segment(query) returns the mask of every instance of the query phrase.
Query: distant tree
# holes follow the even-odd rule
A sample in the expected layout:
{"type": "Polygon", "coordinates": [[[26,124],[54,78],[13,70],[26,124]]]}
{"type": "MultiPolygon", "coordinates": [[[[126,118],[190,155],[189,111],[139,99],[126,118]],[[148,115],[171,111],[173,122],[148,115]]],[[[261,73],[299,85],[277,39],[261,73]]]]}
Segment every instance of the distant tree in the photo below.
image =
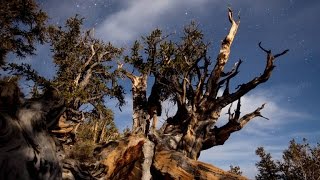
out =
{"type": "Polygon", "coordinates": [[[256,151],[256,153],[261,159],[256,165],[258,169],[259,173],[256,177],[256,179],[261,180],[276,180],[280,178],[279,171],[277,164],[272,158],[270,153],[265,153],[265,151],[263,147],[259,147],[256,151]]]}
{"type": "Polygon", "coordinates": [[[298,143],[294,140],[290,141],[289,147],[283,153],[283,160],[272,160],[270,153],[265,153],[263,148],[259,147],[255,153],[260,156],[261,159],[256,165],[260,173],[256,177],[256,179],[272,179],[307,180],[315,180],[319,179],[320,175],[320,145],[319,143],[312,148],[305,138],[302,143],[298,143]]]}
{"type": "Polygon", "coordinates": [[[228,172],[238,175],[242,175],[243,172],[241,170],[239,166],[236,166],[230,165],[230,170],[228,172]]]}
{"type": "Polygon", "coordinates": [[[45,40],[45,24],[47,17],[46,13],[42,12],[34,0],[8,0],[0,3],[0,43],[0,67],[4,65],[6,56],[10,51],[19,57],[24,57],[33,54],[35,49],[35,43],[38,42],[43,43],[45,40]]]}

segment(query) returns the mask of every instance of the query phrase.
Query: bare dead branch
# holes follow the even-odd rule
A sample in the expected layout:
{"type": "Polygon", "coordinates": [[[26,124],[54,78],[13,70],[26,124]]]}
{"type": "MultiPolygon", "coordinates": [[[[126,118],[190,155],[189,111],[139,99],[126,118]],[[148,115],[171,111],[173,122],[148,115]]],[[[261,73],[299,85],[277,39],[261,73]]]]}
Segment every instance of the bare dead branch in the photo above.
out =
{"type": "Polygon", "coordinates": [[[288,49],[285,50],[281,53],[274,55],[274,58],[276,58],[285,54],[290,50],[288,49]]]}
{"type": "Polygon", "coordinates": [[[231,23],[231,27],[228,34],[222,42],[219,54],[217,57],[217,61],[214,68],[211,73],[209,78],[208,81],[206,89],[206,95],[212,97],[210,98],[215,98],[217,93],[217,89],[219,86],[218,82],[220,78],[224,68],[229,58],[230,53],[230,49],[238,29],[240,22],[241,21],[235,22],[234,20],[232,11],[229,7],[228,11],[228,15],[230,23],[231,23]]]}
{"type": "Polygon", "coordinates": [[[232,102],[230,105],[228,109],[228,111],[229,112],[225,113],[229,115],[229,121],[232,121],[237,122],[240,116],[241,111],[240,113],[241,102],[239,98],[237,105],[236,109],[235,109],[234,113],[231,113],[232,106],[232,102]]]}
{"type": "Polygon", "coordinates": [[[287,53],[289,51],[287,50],[283,51],[282,53],[278,54],[275,56],[272,55],[271,50],[267,50],[261,46],[261,41],[259,44],[260,49],[267,53],[267,61],[264,72],[260,76],[256,77],[250,81],[246,83],[239,86],[237,91],[229,95],[223,96],[218,99],[223,103],[221,103],[222,107],[224,107],[229,104],[233,102],[241,97],[253,89],[260,84],[265,82],[269,79],[274,68],[274,62],[275,58],[278,57],[279,57],[287,53]]]}
{"type": "Polygon", "coordinates": [[[182,93],[183,91],[182,96],[182,103],[185,103],[187,99],[187,92],[188,94],[187,90],[187,86],[188,86],[192,88],[191,84],[188,78],[187,79],[187,74],[185,74],[182,82],[182,91],[183,89],[182,93]]]}
{"type": "Polygon", "coordinates": [[[258,44],[260,48],[261,49],[265,52],[269,54],[270,52],[271,54],[271,50],[267,50],[261,46],[261,43],[263,42],[259,42],[259,44],[258,44]]]}
{"type": "Polygon", "coordinates": [[[105,51],[105,52],[99,54],[98,57],[98,62],[102,62],[101,61],[105,55],[109,54],[110,52],[109,51],[105,51]]]}
{"type": "Polygon", "coordinates": [[[90,47],[91,51],[91,55],[86,62],[83,67],[83,68],[87,67],[92,60],[94,56],[96,53],[94,49],[94,45],[92,43],[90,47]]]}
{"type": "Polygon", "coordinates": [[[227,79],[226,81],[226,85],[225,89],[223,93],[223,97],[224,96],[231,94],[229,93],[229,89],[230,79],[227,79]]]}
{"type": "Polygon", "coordinates": [[[83,66],[79,67],[78,73],[79,72],[77,76],[74,81],[75,86],[78,86],[80,78],[81,78],[83,70],[82,72],[83,68],[84,69],[89,65],[93,58],[96,53],[94,49],[94,45],[92,44],[90,45],[91,53],[91,54],[87,61],[85,62],[83,66]]]}
{"type": "Polygon", "coordinates": [[[118,70],[128,78],[130,79],[133,84],[136,80],[136,76],[126,70],[122,68],[123,64],[119,64],[121,65],[118,65],[118,70]]]}
{"type": "Polygon", "coordinates": [[[225,113],[229,115],[229,120],[232,119],[233,119],[233,113],[231,113],[232,105],[234,104],[231,103],[228,109],[228,111],[229,112],[225,113]]]}
{"type": "Polygon", "coordinates": [[[200,103],[199,102],[202,97],[201,97],[203,93],[205,81],[208,75],[207,76],[208,72],[208,68],[210,64],[210,59],[206,56],[204,56],[204,62],[203,71],[200,78],[198,83],[197,86],[195,94],[194,102],[196,103],[200,103]]]}
{"type": "Polygon", "coordinates": [[[51,130],[52,133],[57,134],[67,134],[71,132],[73,132],[71,131],[75,128],[71,127],[67,127],[69,128],[66,128],[58,130],[51,130]]]}
{"type": "Polygon", "coordinates": [[[239,60],[239,61],[235,63],[232,69],[232,70],[227,73],[224,74],[224,76],[228,76],[227,77],[219,82],[219,86],[222,86],[226,81],[231,79],[236,76],[239,72],[239,68],[243,61],[240,59],[239,60]]]}
{"type": "Polygon", "coordinates": [[[228,138],[229,138],[232,133],[240,130],[251,120],[256,117],[261,117],[266,119],[268,119],[262,116],[260,111],[263,109],[265,104],[258,108],[254,111],[250,113],[245,115],[241,118],[239,120],[240,112],[240,101],[239,99],[237,107],[234,114],[233,113],[231,114],[231,107],[229,107],[228,114],[230,114],[228,123],[218,128],[216,127],[210,130],[210,132],[209,132],[204,140],[202,150],[208,149],[214,146],[221,145],[223,145],[228,138]],[[230,117],[231,115],[231,120],[230,121],[230,117]]]}
{"type": "Polygon", "coordinates": [[[237,107],[235,111],[235,113],[234,120],[238,120],[240,116],[241,112],[240,113],[241,103],[241,98],[238,99],[237,107]]]}
{"type": "Polygon", "coordinates": [[[91,76],[92,78],[93,68],[94,68],[101,63],[98,62],[93,63],[85,72],[85,75],[83,79],[79,84],[79,88],[82,89],[83,89],[89,84],[90,80],[91,76]]]}
{"type": "Polygon", "coordinates": [[[233,12],[229,6],[228,9],[228,14],[229,22],[232,23],[233,23],[234,19],[233,21],[233,12]]]}
{"type": "Polygon", "coordinates": [[[241,63],[242,63],[241,59],[236,63],[235,64],[231,71],[230,71],[223,76],[228,76],[225,79],[221,80],[218,84],[218,89],[217,87],[216,91],[219,91],[220,87],[222,87],[224,83],[226,84],[225,87],[225,89],[222,96],[226,96],[230,94],[229,88],[230,80],[234,77],[239,73],[238,69],[239,69],[241,63]]]}
{"type": "Polygon", "coordinates": [[[259,107],[254,111],[251,113],[244,115],[239,121],[241,129],[252,119],[256,117],[261,117],[265,119],[269,120],[269,119],[263,116],[262,116],[260,111],[264,108],[265,104],[263,104],[263,105],[259,107]]]}

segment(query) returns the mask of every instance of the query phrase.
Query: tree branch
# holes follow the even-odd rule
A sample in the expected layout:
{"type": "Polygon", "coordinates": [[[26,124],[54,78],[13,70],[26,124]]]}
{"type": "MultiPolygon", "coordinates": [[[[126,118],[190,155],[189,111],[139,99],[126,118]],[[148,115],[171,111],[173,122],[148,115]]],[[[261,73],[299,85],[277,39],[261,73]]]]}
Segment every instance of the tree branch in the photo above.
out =
{"type": "Polygon", "coordinates": [[[206,95],[212,97],[210,98],[215,98],[217,93],[216,89],[218,88],[218,81],[220,78],[224,68],[229,58],[231,46],[236,34],[240,23],[240,19],[236,22],[233,18],[233,13],[231,9],[229,7],[228,12],[228,17],[231,24],[231,27],[228,34],[222,42],[219,54],[217,58],[217,61],[214,68],[211,73],[209,78],[208,81],[206,89],[206,95]]]}
{"type": "Polygon", "coordinates": [[[185,74],[182,82],[182,91],[183,89],[182,94],[182,102],[180,103],[184,103],[182,104],[186,103],[186,101],[187,97],[186,99],[187,93],[187,84],[190,84],[189,80],[187,78],[185,74]]]}
{"type": "Polygon", "coordinates": [[[205,138],[203,145],[202,150],[205,150],[218,145],[223,145],[228,138],[229,138],[232,133],[240,130],[251,120],[256,117],[261,117],[265,119],[269,119],[263,116],[262,116],[260,111],[264,108],[265,103],[254,111],[245,115],[239,119],[240,115],[240,108],[241,104],[239,99],[238,104],[235,113],[230,114],[231,108],[231,106],[228,111],[229,116],[229,120],[228,123],[219,128],[215,126],[212,130],[211,128],[210,131],[205,138]]]}
{"type": "Polygon", "coordinates": [[[252,119],[256,117],[261,117],[267,120],[269,120],[269,119],[263,116],[262,116],[260,111],[264,108],[265,104],[263,104],[263,105],[259,107],[254,111],[250,113],[243,116],[239,121],[241,129],[252,119]]]}
{"type": "Polygon", "coordinates": [[[92,97],[82,100],[83,103],[87,103],[90,102],[95,101],[102,98],[105,94],[97,94],[99,95],[93,96],[92,97]]]}
{"type": "Polygon", "coordinates": [[[236,109],[234,113],[231,113],[232,103],[230,106],[228,110],[228,113],[227,113],[229,116],[229,121],[235,121],[235,122],[239,119],[241,111],[240,113],[241,102],[239,98],[236,109]]]}
{"type": "Polygon", "coordinates": [[[38,74],[34,69],[32,69],[30,64],[24,64],[26,63],[18,64],[10,63],[5,67],[2,68],[6,71],[8,70],[14,75],[18,75],[25,76],[26,78],[26,80],[31,80],[37,84],[43,87],[47,87],[51,86],[51,82],[38,74]]]}
{"type": "Polygon", "coordinates": [[[130,79],[133,84],[135,82],[137,77],[123,68],[123,63],[118,62],[118,65],[117,70],[124,75],[129,79],[130,79]]]}
{"type": "Polygon", "coordinates": [[[96,62],[92,64],[89,68],[89,69],[86,70],[86,72],[85,76],[82,81],[81,81],[79,85],[80,89],[84,89],[88,84],[90,81],[91,75],[92,77],[92,72],[93,68],[99,64],[99,63],[96,62]]]}
{"type": "MultiPolygon", "coordinates": [[[[238,70],[242,62],[241,58],[236,64],[235,62],[235,64],[231,71],[225,74],[225,76],[227,76],[226,78],[222,80],[218,83],[218,87],[222,87],[223,84],[226,83],[226,87],[224,92],[223,95],[225,95],[229,94],[229,86],[230,80],[236,76],[239,72],[238,70]]],[[[217,88],[217,92],[219,89],[220,88],[217,88]]]]}
{"type": "Polygon", "coordinates": [[[196,91],[195,94],[194,102],[198,104],[201,98],[202,98],[203,90],[206,78],[207,78],[208,70],[209,65],[211,64],[209,58],[208,59],[205,55],[204,60],[203,72],[202,74],[197,85],[196,91]]]}
{"type": "Polygon", "coordinates": [[[284,51],[281,53],[277,54],[274,56],[272,55],[271,50],[267,50],[261,46],[261,42],[260,41],[259,46],[263,51],[267,53],[267,60],[264,72],[260,76],[256,77],[247,83],[240,85],[238,90],[235,92],[231,94],[227,94],[223,96],[218,98],[218,101],[222,103],[220,103],[221,107],[224,107],[229,104],[233,102],[241,97],[253,89],[260,84],[265,82],[269,79],[274,68],[274,61],[276,58],[281,56],[285,54],[289,51],[288,49],[284,51]]]}
{"type": "Polygon", "coordinates": [[[89,82],[93,72],[93,67],[94,69],[97,65],[101,64],[101,61],[104,56],[110,52],[108,51],[106,51],[102,53],[98,54],[97,61],[90,65],[90,67],[84,72],[86,73],[82,81],[79,83],[79,81],[83,73],[83,69],[86,69],[92,61],[93,58],[96,54],[93,44],[90,46],[92,53],[91,51],[91,55],[85,63],[80,69],[79,67],[79,73],[74,81],[75,85],[78,86],[78,83],[81,89],[85,88],[88,84],[89,82]]]}
{"type": "Polygon", "coordinates": [[[78,69],[78,73],[79,72],[77,76],[74,81],[75,86],[78,86],[79,82],[80,79],[83,71],[82,70],[86,68],[92,60],[94,56],[96,53],[94,49],[94,47],[92,43],[90,47],[91,49],[91,54],[87,61],[85,62],[83,66],[78,69]]]}

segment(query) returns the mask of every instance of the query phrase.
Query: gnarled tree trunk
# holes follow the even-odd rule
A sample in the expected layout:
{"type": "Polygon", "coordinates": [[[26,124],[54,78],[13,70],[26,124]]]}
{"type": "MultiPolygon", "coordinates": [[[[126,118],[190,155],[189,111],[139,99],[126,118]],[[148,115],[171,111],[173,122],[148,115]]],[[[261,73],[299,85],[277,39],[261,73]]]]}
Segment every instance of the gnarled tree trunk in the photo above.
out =
{"type": "Polygon", "coordinates": [[[103,177],[107,179],[160,179],[191,179],[189,180],[200,179],[204,180],[209,179],[246,179],[246,178],[229,173],[211,165],[188,158],[182,153],[176,151],[163,149],[155,144],[147,138],[141,134],[139,135],[132,134],[128,137],[118,141],[109,142],[109,143],[103,146],[96,148],[95,152],[96,156],[104,166],[104,173],[103,177]]]}

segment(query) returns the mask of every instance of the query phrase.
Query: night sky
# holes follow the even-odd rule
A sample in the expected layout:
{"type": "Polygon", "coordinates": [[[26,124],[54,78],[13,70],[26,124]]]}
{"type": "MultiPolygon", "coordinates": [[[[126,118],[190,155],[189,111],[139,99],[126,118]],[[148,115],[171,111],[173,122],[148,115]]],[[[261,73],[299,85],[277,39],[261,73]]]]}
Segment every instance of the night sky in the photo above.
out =
{"type": "MultiPolygon", "coordinates": [[[[266,59],[266,54],[258,48],[258,44],[261,40],[263,47],[273,50],[274,54],[279,53],[286,49],[290,49],[289,53],[277,59],[276,67],[270,80],[251,92],[242,99],[242,113],[251,112],[265,102],[267,107],[261,113],[271,120],[257,118],[253,120],[241,131],[231,135],[230,139],[224,145],[202,152],[200,160],[213,164],[228,171],[230,165],[239,165],[246,176],[253,178],[256,173],[255,164],[259,158],[255,155],[255,150],[258,146],[262,146],[276,158],[280,158],[283,150],[287,147],[289,142],[293,137],[300,142],[304,136],[312,145],[320,140],[320,122],[318,118],[320,96],[318,95],[320,88],[319,80],[320,76],[319,49],[320,36],[316,33],[320,29],[319,20],[320,1],[312,0],[305,1],[291,0],[237,0],[229,1],[207,0],[47,0],[39,1],[40,7],[50,15],[50,23],[63,26],[66,19],[77,14],[85,18],[84,29],[94,28],[95,36],[107,42],[110,41],[116,45],[129,49],[133,41],[148,33],[155,28],[161,28],[165,34],[175,33],[176,38],[180,38],[184,26],[195,20],[203,31],[208,42],[212,42],[210,49],[210,55],[215,59],[222,39],[224,38],[230,26],[227,16],[227,7],[231,7],[236,15],[240,12],[241,21],[238,34],[231,49],[231,56],[227,68],[231,67],[240,57],[244,62],[240,69],[240,75],[234,80],[235,85],[247,82],[263,71],[266,59]]],[[[39,45],[36,56],[29,57],[24,61],[29,63],[42,75],[49,78],[53,77],[55,71],[48,45],[39,45]]],[[[127,85],[127,106],[123,107],[121,113],[115,105],[115,101],[110,100],[108,106],[114,110],[117,125],[120,130],[131,126],[132,103],[130,99],[130,86],[127,85]]],[[[167,108],[174,109],[170,104],[164,103],[167,108]]],[[[226,117],[223,112],[220,125],[226,117]]]]}

